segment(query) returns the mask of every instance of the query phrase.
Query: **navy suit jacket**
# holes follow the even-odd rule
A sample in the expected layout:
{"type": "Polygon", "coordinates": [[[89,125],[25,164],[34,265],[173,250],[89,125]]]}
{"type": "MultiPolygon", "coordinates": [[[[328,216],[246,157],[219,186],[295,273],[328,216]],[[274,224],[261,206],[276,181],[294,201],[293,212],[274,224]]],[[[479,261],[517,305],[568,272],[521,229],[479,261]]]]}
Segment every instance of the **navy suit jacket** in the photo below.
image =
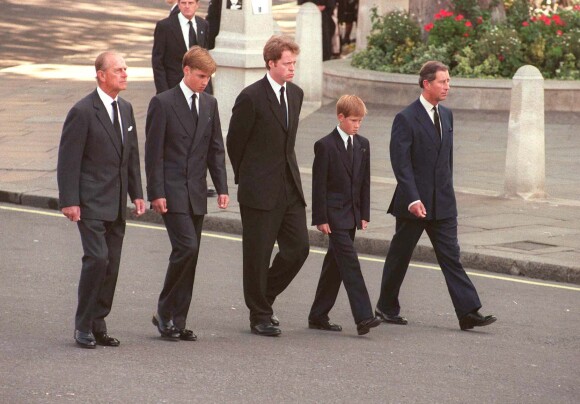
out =
{"type": "Polygon", "coordinates": [[[274,208],[283,186],[287,166],[292,178],[286,179],[294,182],[304,204],[305,204],[295,150],[295,143],[303,97],[303,89],[290,82],[286,83],[286,91],[288,103],[289,122],[288,129],[285,128],[283,113],[277,96],[274,92],[266,76],[246,88],[238,95],[234,105],[226,142],[229,156],[235,176],[235,182],[238,186],[238,203],[255,209],[270,210],[274,208]]]}
{"type": "Polygon", "coordinates": [[[312,225],[318,225],[328,223],[331,229],[346,229],[361,228],[361,220],[370,221],[370,145],[368,139],[356,134],[353,139],[353,162],[351,163],[346,150],[345,145],[336,127],[333,132],[316,142],[314,146],[315,155],[312,174],[312,225]]]}
{"type": "Polygon", "coordinates": [[[179,85],[153,97],[150,102],[147,114],[146,127],[145,162],[148,200],[152,201],[159,198],[166,198],[168,211],[174,213],[190,213],[190,206],[194,215],[203,215],[207,213],[207,170],[209,170],[212,180],[218,194],[228,194],[225,154],[217,101],[214,97],[206,93],[199,93],[199,111],[198,122],[195,130],[191,110],[179,85]]]}
{"type": "Polygon", "coordinates": [[[409,204],[420,199],[426,208],[427,214],[425,220],[439,220],[457,216],[457,210],[453,184],[453,116],[451,110],[439,105],[439,112],[442,129],[442,136],[441,141],[431,118],[418,99],[405,109],[396,115],[392,127],[390,146],[390,157],[397,184],[388,212],[399,218],[418,219],[408,211],[409,204]]]}
{"type": "MultiPolygon", "coordinates": [[[[157,22],[154,34],[154,40],[152,54],[152,63],[155,85],[157,94],[174,87],[183,79],[182,61],[184,54],[188,51],[179,22],[178,13],[172,13],[170,16],[157,22]]],[[[197,44],[202,47],[207,49],[208,45],[208,25],[207,21],[195,15],[195,19],[197,26],[197,44]]]]}
{"type": "Polygon", "coordinates": [[[91,219],[107,221],[114,221],[120,212],[124,220],[128,193],[132,200],[143,198],[136,126],[132,107],[130,103],[118,97],[124,143],[123,144],[116,133],[109,115],[96,90],[95,90],[75,104],[66,117],[63,127],[60,143],[57,168],[57,178],[59,190],[59,207],[80,206],[82,219],[91,219]]]}

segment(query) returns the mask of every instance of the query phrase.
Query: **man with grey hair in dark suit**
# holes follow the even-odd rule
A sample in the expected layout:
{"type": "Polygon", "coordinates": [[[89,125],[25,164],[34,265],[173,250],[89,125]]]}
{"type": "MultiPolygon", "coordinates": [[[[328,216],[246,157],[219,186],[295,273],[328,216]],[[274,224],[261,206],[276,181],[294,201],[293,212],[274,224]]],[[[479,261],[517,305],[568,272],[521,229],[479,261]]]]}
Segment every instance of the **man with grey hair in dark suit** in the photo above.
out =
{"type": "Polygon", "coordinates": [[[68,114],[63,127],[58,157],[57,174],[60,208],[64,215],[78,225],[84,252],[78,291],[78,304],[75,319],[75,342],[85,348],[94,348],[97,344],[107,346],[118,346],[120,341],[108,335],[105,319],[111,309],[118,274],[125,228],[127,197],[128,193],[135,205],[134,213],[138,216],[145,212],[145,203],[143,199],[136,125],[131,104],[118,96],[119,92],[127,88],[127,67],[123,58],[115,52],[104,52],[99,55],[95,62],[97,89],[75,104],[68,114]]]}

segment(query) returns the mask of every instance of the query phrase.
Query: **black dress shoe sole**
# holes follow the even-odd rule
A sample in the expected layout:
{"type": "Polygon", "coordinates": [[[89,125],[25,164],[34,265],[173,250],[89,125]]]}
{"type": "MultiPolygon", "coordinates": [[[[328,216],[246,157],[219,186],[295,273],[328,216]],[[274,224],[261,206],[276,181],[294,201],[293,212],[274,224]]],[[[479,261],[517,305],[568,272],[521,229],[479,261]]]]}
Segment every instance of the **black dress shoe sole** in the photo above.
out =
{"type": "Polygon", "coordinates": [[[309,324],[308,328],[311,329],[322,330],[327,331],[340,332],[342,331],[342,327],[336,324],[335,323],[334,327],[328,327],[324,325],[313,323],[309,323],[309,324]]]}
{"type": "Polygon", "coordinates": [[[489,325],[497,321],[497,317],[491,316],[484,321],[476,323],[472,322],[468,324],[462,324],[460,320],[460,327],[463,331],[472,329],[475,327],[480,327],[489,325]]]}
{"type": "Polygon", "coordinates": [[[118,340],[112,341],[101,341],[97,340],[96,343],[96,345],[103,346],[116,347],[120,346],[120,342],[118,340]]]}
{"type": "Polygon", "coordinates": [[[167,333],[163,331],[160,327],[159,322],[155,316],[152,317],[152,322],[155,327],[156,325],[156,327],[162,338],[170,340],[178,340],[180,339],[180,335],[177,331],[177,333],[167,333]]]}
{"type": "Polygon", "coordinates": [[[95,349],[96,347],[96,343],[92,344],[81,342],[75,339],[76,344],[80,347],[82,348],[89,349],[95,349]]]}
{"type": "Polygon", "coordinates": [[[281,330],[269,331],[262,332],[257,330],[253,328],[251,328],[251,332],[256,335],[263,336],[275,337],[281,335],[281,330]]]}
{"type": "Polygon", "coordinates": [[[358,335],[364,335],[369,333],[370,329],[376,327],[382,323],[380,322],[382,322],[380,318],[375,317],[374,319],[367,324],[366,324],[362,327],[361,328],[357,327],[357,331],[358,335]]]}
{"type": "Polygon", "coordinates": [[[406,319],[402,317],[395,318],[387,316],[379,312],[375,311],[375,314],[379,319],[380,317],[381,321],[386,323],[400,325],[407,325],[408,323],[407,319],[406,319]]]}

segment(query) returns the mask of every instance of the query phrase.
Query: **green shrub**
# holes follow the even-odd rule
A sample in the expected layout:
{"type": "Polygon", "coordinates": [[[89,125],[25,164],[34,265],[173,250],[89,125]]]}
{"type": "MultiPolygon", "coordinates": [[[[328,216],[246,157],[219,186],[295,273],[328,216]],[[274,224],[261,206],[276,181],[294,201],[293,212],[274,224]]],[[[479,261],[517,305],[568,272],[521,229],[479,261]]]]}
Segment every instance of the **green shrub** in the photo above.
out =
{"type": "Polygon", "coordinates": [[[506,0],[507,23],[495,25],[490,22],[489,15],[481,12],[476,0],[454,0],[456,11],[442,10],[435,14],[433,22],[425,25],[426,39],[421,41],[421,29],[408,13],[397,11],[379,17],[376,8],[371,10],[372,29],[367,49],[355,54],[352,63],[356,67],[387,72],[416,73],[425,61],[439,60],[449,65],[451,74],[460,77],[512,77],[520,66],[527,64],[535,65],[545,78],[580,79],[580,4],[568,9],[557,9],[558,13],[550,9],[531,10],[527,0],[506,0]]]}

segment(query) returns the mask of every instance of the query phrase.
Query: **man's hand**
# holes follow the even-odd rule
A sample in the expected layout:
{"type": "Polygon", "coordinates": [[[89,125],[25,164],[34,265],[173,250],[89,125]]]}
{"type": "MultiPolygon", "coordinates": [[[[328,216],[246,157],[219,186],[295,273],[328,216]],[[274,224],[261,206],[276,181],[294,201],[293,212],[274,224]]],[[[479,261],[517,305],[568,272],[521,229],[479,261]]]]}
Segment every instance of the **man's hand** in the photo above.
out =
{"type": "Polygon", "coordinates": [[[422,202],[420,201],[410,206],[412,207],[409,208],[410,213],[417,217],[418,218],[425,218],[426,216],[426,210],[422,202]]]}
{"type": "Polygon", "coordinates": [[[135,208],[133,211],[134,215],[138,217],[144,214],[146,209],[145,201],[142,199],[135,199],[133,202],[135,206],[135,208]]]}
{"type": "Polygon", "coordinates": [[[368,221],[365,220],[361,220],[361,226],[362,230],[366,230],[368,226],[368,221]]]}
{"type": "Polygon", "coordinates": [[[220,194],[217,199],[218,207],[221,209],[225,209],[228,207],[229,203],[229,195],[225,194],[220,194]]]}
{"type": "Polygon", "coordinates": [[[61,209],[62,213],[70,220],[74,222],[80,221],[80,206],[68,206],[70,207],[65,207],[61,209]]]}
{"type": "Polygon", "coordinates": [[[319,225],[316,226],[318,230],[327,235],[331,233],[330,227],[328,223],[323,224],[319,225]]]}
{"type": "Polygon", "coordinates": [[[153,210],[158,213],[161,214],[165,214],[167,211],[167,205],[166,198],[160,198],[156,199],[151,202],[153,210]]]}

